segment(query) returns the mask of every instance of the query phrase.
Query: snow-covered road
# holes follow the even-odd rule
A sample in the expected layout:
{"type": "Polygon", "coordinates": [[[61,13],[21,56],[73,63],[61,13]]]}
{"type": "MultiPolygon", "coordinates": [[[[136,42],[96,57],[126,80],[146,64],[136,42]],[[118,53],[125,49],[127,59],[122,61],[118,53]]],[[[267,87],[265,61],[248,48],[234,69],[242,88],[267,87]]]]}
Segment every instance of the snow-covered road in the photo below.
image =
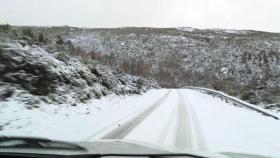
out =
{"type": "Polygon", "coordinates": [[[200,151],[222,152],[226,151],[248,153],[254,154],[275,156],[280,154],[280,140],[278,135],[280,131],[280,121],[260,114],[254,111],[232,105],[219,98],[188,89],[174,89],[167,92],[165,90],[160,98],[154,102],[142,101],[150,105],[133,116],[119,122],[111,128],[105,130],[97,135],[93,135],[90,139],[125,139],[151,143],[151,144],[164,145],[170,148],[188,149],[200,151]]]}
{"type": "Polygon", "coordinates": [[[179,90],[170,90],[167,92],[163,93],[163,96],[153,103],[148,107],[138,112],[132,117],[128,116],[128,119],[122,120],[113,125],[113,128],[107,129],[95,135],[90,136],[86,139],[128,139],[157,144],[165,143],[165,144],[170,146],[179,148],[183,150],[186,149],[192,149],[203,150],[207,149],[202,135],[198,136],[201,132],[200,133],[199,122],[195,119],[191,119],[194,118],[193,113],[184,100],[183,96],[179,90]],[[194,138],[195,132],[198,139],[194,138]],[[193,127],[192,125],[197,125],[193,127]]]}
{"type": "Polygon", "coordinates": [[[164,146],[171,148],[188,149],[200,151],[221,152],[239,152],[273,156],[278,157],[280,154],[280,121],[260,114],[254,111],[232,105],[217,97],[210,96],[191,89],[161,89],[157,90],[151,90],[140,96],[135,95],[122,98],[118,96],[109,96],[100,100],[94,100],[90,103],[86,105],[82,104],[75,107],[50,105],[45,105],[38,109],[28,110],[21,105],[11,101],[0,105],[0,123],[2,130],[0,130],[0,135],[18,135],[48,137],[53,139],[83,141],[93,141],[99,139],[121,139],[134,140],[164,146]]]}

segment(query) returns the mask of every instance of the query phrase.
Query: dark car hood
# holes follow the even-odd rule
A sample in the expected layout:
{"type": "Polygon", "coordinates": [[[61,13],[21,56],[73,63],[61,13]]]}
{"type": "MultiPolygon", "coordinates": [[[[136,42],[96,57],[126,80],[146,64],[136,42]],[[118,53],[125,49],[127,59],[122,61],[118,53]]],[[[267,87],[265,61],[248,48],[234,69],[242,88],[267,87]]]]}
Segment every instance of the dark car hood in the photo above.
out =
{"type": "Polygon", "coordinates": [[[1,149],[0,147],[0,153],[24,153],[39,154],[62,155],[86,155],[91,154],[95,155],[120,154],[128,155],[132,154],[135,155],[140,154],[145,155],[168,154],[187,154],[199,156],[203,157],[220,158],[267,158],[267,157],[255,155],[246,154],[238,153],[225,152],[221,153],[215,153],[201,152],[189,150],[184,150],[184,151],[173,148],[168,147],[168,148],[163,147],[135,141],[123,140],[113,140],[110,139],[106,140],[99,140],[92,142],[75,142],[75,143],[86,149],[83,151],[61,150],[39,149],[15,149],[11,148],[1,149]]]}

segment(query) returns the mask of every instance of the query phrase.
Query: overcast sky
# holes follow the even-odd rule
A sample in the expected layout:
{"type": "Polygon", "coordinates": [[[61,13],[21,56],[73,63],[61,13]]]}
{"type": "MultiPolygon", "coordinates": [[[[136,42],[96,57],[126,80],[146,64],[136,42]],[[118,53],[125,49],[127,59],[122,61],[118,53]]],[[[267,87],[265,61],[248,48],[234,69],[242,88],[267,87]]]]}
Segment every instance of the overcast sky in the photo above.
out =
{"type": "Polygon", "coordinates": [[[84,27],[113,27],[134,26],[143,27],[141,26],[158,27],[179,27],[214,28],[237,29],[248,29],[261,30],[275,32],[280,32],[280,0],[0,0],[0,23],[8,23],[14,25],[46,25],[51,26],[56,25],[64,25],[84,27]]]}

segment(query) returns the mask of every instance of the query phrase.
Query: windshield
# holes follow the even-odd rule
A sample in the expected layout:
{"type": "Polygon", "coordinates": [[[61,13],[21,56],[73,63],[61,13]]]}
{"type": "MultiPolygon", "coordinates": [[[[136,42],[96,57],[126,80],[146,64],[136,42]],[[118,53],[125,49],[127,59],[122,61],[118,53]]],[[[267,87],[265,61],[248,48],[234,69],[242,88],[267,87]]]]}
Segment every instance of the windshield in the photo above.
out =
{"type": "Polygon", "coordinates": [[[141,154],[156,150],[153,154],[186,153],[208,157],[214,154],[240,158],[239,154],[259,156],[279,157],[280,153],[280,27],[280,3],[276,0],[102,0],[0,0],[0,152],[23,149],[32,152],[47,150],[74,150],[79,153],[84,152],[103,154],[141,154]],[[131,144],[140,144],[139,148],[131,144]],[[120,146],[117,142],[122,141],[120,146]]]}

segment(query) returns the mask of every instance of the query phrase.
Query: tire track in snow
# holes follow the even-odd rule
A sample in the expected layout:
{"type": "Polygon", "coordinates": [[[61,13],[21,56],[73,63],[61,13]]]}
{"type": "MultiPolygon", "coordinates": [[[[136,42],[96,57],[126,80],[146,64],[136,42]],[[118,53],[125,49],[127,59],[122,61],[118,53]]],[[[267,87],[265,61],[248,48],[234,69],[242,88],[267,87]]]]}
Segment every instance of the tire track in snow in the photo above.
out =
{"type": "Polygon", "coordinates": [[[203,151],[208,151],[209,149],[204,137],[202,129],[195,111],[194,110],[191,103],[190,102],[187,96],[185,96],[185,102],[187,103],[190,114],[191,112],[192,124],[193,126],[192,127],[194,135],[192,136],[196,139],[193,140],[197,140],[195,142],[195,146],[193,148],[203,151]]]}
{"type": "Polygon", "coordinates": [[[191,129],[192,131],[191,126],[190,116],[188,110],[181,93],[177,90],[178,98],[178,103],[177,122],[177,129],[175,141],[175,146],[181,149],[192,149],[193,143],[191,129]]]}
{"type": "Polygon", "coordinates": [[[101,134],[105,131],[106,131],[111,128],[115,125],[117,125],[131,117],[135,115],[146,108],[145,106],[144,108],[142,108],[128,115],[113,123],[108,126],[107,126],[104,128],[98,131],[93,134],[92,134],[85,139],[86,140],[91,139],[95,137],[100,134],[101,134]]]}
{"type": "Polygon", "coordinates": [[[175,120],[174,116],[176,116],[176,112],[177,108],[174,108],[172,112],[170,117],[169,118],[167,123],[166,124],[166,125],[160,134],[157,140],[157,144],[163,144],[167,137],[168,133],[170,129],[170,125],[172,125],[172,122],[175,121],[174,118],[175,120]]]}
{"type": "Polygon", "coordinates": [[[163,103],[170,93],[171,91],[170,89],[165,95],[158,100],[150,107],[145,110],[132,119],[118,127],[112,131],[109,132],[109,133],[102,137],[102,139],[121,139],[125,137],[127,135],[138,125],[158,107],[163,103]]]}
{"type": "Polygon", "coordinates": [[[207,151],[208,147],[204,138],[203,132],[202,132],[199,121],[190,103],[186,97],[185,100],[182,94],[179,90],[177,90],[179,102],[178,118],[178,122],[179,126],[177,126],[176,142],[175,144],[176,146],[181,148],[183,147],[189,149],[194,149],[202,151],[207,151]]]}

